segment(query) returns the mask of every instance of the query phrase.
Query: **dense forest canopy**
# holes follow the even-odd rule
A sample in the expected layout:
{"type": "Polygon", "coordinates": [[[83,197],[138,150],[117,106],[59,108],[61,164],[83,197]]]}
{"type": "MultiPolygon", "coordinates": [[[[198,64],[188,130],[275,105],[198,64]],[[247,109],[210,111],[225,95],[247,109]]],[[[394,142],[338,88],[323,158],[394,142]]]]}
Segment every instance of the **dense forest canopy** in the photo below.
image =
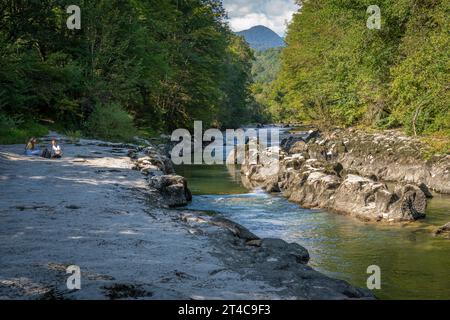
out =
{"type": "Polygon", "coordinates": [[[330,125],[362,125],[381,128],[404,127],[408,133],[417,134],[439,132],[449,135],[450,129],[450,2],[445,0],[381,0],[377,2],[381,10],[381,29],[370,29],[365,25],[369,15],[366,11],[373,1],[365,0],[311,0],[298,2],[301,8],[289,26],[286,39],[287,45],[281,56],[281,70],[276,79],[265,92],[263,103],[270,109],[275,121],[314,121],[330,125]]]}
{"type": "Polygon", "coordinates": [[[279,72],[280,68],[280,54],[283,49],[274,47],[263,51],[255,51],[255,59],[252,68],[252,73],[253,81],[257,83],[262,83],[266,84],[270,83],[275,80],[279,72]]]}
{"type": "Polygon", "coordinates": [[[51,121],[65,130],[83,130],[86,134],[101,135],[102,121],[116,124],[128,131],[132,118],[133,125],[151,131],[167,131],[175,128],[192,126],[194,120],[203,120],[209,125],[219,127],[234,127],[251,120],[254,111],[249,90],[252,54],[246,43],[229,29],[221,0],[125,0],[121,1],[99,0],[35,0],[0,0],[0,118],[3,134],[16,130],[21,124],[45,120],[51,121]],[[70,30],[65,26],[69,15],[65,9],[73,3],[81,8],[81,30],[70,30]]]}
{"type": "Polygon", "coordinates": [[[450,2],[445,0],[381,0],[377,3],[381,10],[381,30],[367,28],[369,0],[296,0],[300,8],[287,28],[286,48],[275,48],[263,51],[253,51],[243,39],[232,32],[227,23],[226,14],[220,0],[95,0],[0,0],[0,139],[3,143],[22,141],[31,135],[38,135],[50,127],[63,131],[109,139],[124,139],[138,133],[170,132],[173,128],[191,127],[194,120],[203,120],[206,126],[230,128],[253,122],[313,122],[327,126],[362,126],[374,128],[404,128],[410,135],[436,133],[448,137],[450,133],[450,18],[450,2]],[[69,30],[66,25],[68,14],[65,9],[74,3],[81,8],[81,30],[69,30]]]}

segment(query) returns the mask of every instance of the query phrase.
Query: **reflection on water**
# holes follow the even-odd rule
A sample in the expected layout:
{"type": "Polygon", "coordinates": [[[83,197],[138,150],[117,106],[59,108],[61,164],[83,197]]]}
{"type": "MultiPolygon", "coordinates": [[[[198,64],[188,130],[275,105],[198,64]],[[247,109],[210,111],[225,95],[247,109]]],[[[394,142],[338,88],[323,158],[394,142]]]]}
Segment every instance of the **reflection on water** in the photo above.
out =
{"type": "Polygon", "coordinates": [[[379,265],[382,273],[382,289],[374,292],[378,297],[386,299],[450,299],[450,240],[435,238],[430,234],[437,227],[450,221],[450,196],[437,195],[430,203],[428,209],[428,218],[422,222],[398,226],[378,225],[363,223],[355,219],[318,210],[303,209],[280,196],[268,195],[262,192],[246,193],[235,178],[231,177],[224,166],[193,166],[182,168],[177,168],[177,172],[187,177],[191,187],[196,195],[189,208],[197,210],[211,210],[216,211],[245,226],[260,237],[278,237],[290,242],[297,242],[307,248],[311,255],[311,266],[333,277],[342,279],[359,286],[365,286],[367,277],[366,270],[369,265],[379,265]]]}
{"type": "Polygon", "coordinates": [[[240,176],[238,168],[234,166],[214,165],[186,165],[184,166],[176,166],[176,172],[187,179],[189,188],[194,195],[203,194],[238,194],[245,193],[248,191],[240,184],[240,176]]]}

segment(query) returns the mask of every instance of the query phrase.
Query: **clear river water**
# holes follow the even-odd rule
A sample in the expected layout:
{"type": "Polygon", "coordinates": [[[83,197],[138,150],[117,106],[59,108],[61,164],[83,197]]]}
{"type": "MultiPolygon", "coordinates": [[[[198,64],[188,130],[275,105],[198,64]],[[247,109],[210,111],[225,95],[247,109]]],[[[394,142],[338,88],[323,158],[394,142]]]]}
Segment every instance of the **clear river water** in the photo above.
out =
{"type": "Polygon", "coordinates": [[[260,237],[280,238],[290,242],[296,242],[308,249],[311,256],[310,265],[319,271],[332,277],[345,280],[356,286],[365,287],[368,276],[367,269],[370,265],[378,265],[381,269],[381,290],[375,290],[373,294],[382,299],[450,299],[450,240],[435,237],[431,234],[436,228],[450,221],[450,195],[437,195],[429,202],[426,219],[418,222],[399,225],[380,225],[362,222],[356,219],[320,210],[304,209],[279,195],[267,194],[261,191],[249,191],[240,184],[239,170],[234,167],[201,165],[203,166],[180,166],[176,168],[177,173],[185,176],[194,195],[193,200],[188,209],[218,212],[243,225],[260,237]]]}

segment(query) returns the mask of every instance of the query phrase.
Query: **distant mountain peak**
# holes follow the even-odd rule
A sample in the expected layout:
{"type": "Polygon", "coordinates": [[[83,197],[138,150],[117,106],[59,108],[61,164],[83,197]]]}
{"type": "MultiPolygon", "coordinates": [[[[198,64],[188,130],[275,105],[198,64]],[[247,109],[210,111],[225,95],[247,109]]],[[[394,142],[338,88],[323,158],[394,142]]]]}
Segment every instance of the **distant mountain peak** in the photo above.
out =
{"type": "Polygon", "coordinates": [[[274,32],[273,30],[263,25],[258,25],[254,26],[246,30],[253,30],[257,29],[255,30],[259,29],[264,30],[264,29],[266,30],[270,30],[268,31],[274,32]]]}
{"type": "Polygon", "coordinates": [[[283,40],[279,35],[269,28],[261,25],[257,25],[250,28],[250,29],[237,32],[238,35],[243,36],[246,41],[247,41],[251,48],[256,49],[254,50],[264,51],[271,48],[283,47],[285,44],[283,40]]]}

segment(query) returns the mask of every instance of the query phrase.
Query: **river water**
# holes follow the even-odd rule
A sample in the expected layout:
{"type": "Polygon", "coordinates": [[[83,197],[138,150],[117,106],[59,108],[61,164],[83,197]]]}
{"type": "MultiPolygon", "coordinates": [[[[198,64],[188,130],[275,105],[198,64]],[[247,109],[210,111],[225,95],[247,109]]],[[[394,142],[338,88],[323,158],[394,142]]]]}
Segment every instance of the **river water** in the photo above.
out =
{"type": "Polygon", "coordinates": [[[373,294],[382,299],[450,299],[450,240],[433,237],[432,230],[450,221],[450,196],[436,195],[429,203],[426,220],[419,222],[402,225],[378,225],[361,221],[320,210],[304,209],[279,195],[271,195],[258,191],[249,191],[241,186],[238,170],[224,166],[180,166],[176,168],[178,174],[185,176],[194,195],[193,200],[188,208],[192,210],[216,211],[243,225],[260,237],[268,237],[281,238],[289,242],[296,242],[308,249],[311,256],[310,265],[319,271],[332,277],[345,280],[354,285],[362,287],[366,286],[368,265],[378,265],[381,269],[381,290],[375,290],[373,294]]]}

